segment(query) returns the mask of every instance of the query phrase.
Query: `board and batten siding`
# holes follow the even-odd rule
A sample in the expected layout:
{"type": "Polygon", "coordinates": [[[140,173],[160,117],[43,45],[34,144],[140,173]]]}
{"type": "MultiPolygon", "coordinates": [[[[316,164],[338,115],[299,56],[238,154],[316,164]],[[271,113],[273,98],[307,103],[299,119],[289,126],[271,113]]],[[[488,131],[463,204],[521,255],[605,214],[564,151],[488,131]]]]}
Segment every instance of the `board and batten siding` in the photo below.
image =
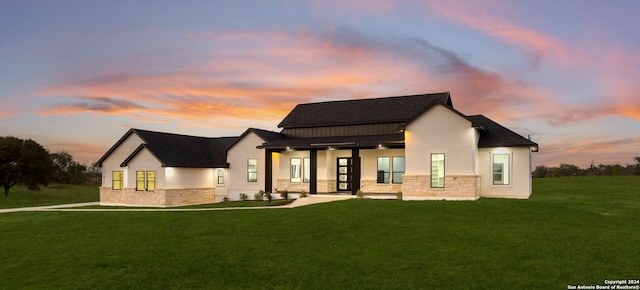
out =
{"type": "Polygon", "coordinates": [[[381,124],[370,124],[354,125],[332,126],[305,128],[286,128],[281,133],[285,135],[289,138],[301,138],[324,137],[351,136],[361,136],[380,135],[397,134],[403,123],[383,123],[381,124]]]}

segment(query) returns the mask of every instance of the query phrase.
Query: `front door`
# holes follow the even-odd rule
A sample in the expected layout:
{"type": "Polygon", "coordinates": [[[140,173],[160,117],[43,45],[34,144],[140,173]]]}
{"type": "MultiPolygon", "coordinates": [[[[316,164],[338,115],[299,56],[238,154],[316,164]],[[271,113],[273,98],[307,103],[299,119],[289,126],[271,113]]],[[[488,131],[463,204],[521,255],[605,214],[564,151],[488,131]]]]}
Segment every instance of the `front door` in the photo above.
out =
{"type": "Polygon", "coordinates": [[[341,157],[337,159],[337,191],[352,191],[352,182],[351,184],[352,176],[352,158],[341,157]]]}

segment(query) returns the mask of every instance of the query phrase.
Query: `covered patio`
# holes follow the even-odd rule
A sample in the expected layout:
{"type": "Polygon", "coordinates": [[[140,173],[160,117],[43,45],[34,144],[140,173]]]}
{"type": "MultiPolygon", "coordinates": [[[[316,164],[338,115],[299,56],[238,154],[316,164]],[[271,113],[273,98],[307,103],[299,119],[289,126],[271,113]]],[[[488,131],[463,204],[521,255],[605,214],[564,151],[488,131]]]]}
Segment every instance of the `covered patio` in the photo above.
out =
{"type": "MultiPolygon", "coordinates": [[[[404,133],[369,136],[347,136],[304,138],[288,138],[268,142],[259,147],[265,149],[265,172],[266,176],[265,191],[272,191],[275,187],[279,190],[298,191],[305,191],[311,194],[348,194],[355,195],[358,190],[370,192],[393,194],[401,189],[401,176],[392,187],[391,179],[391,171],[386,171],[388,175],[385,180],[385,171],[378,172],[377,155],[383,155],[388,158],[399,157],[404,158],[404,133]],[[387,188],[376,188],[378,184],[383,184],[386,179],[387,188]],[[279,176],[274,176],[275,170],[279,176]]],[[[402,166],[404,171],[404,162],[402,166]]]]}

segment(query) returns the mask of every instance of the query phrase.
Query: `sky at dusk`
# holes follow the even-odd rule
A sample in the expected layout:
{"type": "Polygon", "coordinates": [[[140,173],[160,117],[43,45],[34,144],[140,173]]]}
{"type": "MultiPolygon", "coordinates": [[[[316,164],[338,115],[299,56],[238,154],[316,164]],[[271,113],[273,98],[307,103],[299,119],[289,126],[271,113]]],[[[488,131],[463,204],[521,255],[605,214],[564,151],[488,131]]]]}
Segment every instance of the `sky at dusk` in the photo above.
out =
{"type": "Polygon", "coordinates": [[[249,127],[278,131],[277,125],[297,103],[444,92],[451,92],[454,108],[467,115],[481,114],[540,144],[540,152],[533,154],[533,164],[555,166],[565,162],[583,167],[594,164],[634,163],[640,151],[640,1],[514,1],[384,1],[380,0],[254,1],[58,1],[0,0],[0,135],[36,140],[51,152],[66,150],[80,162],[95,162],[130,128],[212,137],[239,135],[249,127]]]}

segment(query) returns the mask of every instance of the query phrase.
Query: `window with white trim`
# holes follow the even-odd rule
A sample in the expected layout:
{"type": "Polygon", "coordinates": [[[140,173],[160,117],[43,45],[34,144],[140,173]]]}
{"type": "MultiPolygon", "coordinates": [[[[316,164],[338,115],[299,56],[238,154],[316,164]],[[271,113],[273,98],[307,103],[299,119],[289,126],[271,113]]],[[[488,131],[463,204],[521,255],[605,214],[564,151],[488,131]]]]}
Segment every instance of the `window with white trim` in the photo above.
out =
{"type": "Polygon", "coordinates": [[[247,181],[250,182],[257,182],[258,178],[258,163],[257,159],[248,159],[247,164],[247,181]]]}
{"type": "Polygon", "coordinates": [[[155,189],[156,184],[155,171],[147,171],[146,174],[146,190],[149,191],[154,191],[155,189]]]}
{"type": "Polygon", "coordinates": [[[136,191],[154,191],[155,189],[155,171],[136,171],[136,191]]]}
{"type": "Polygon", "coordinates": [[[444,188],[445,172],[445,153],[435,153],[431,155],[431,188],[444,188]]]}
{"type": "Polygon", "coordinates": [[[492,162],[493,174],[493,185],[510,185],[510,154],[494,154],[492,162]]]}
{"type": "Polygon", "coordinates": [[[136,171],[136,191],[144,191],[145,189],[145,172],[143,171],[136,171]]]}
{"type": "Polygon", "coordinates": [[[121,190],[123,186],[123,171],[113,171],[112,174],[112,189],[115,190],[121,190]]]}
{"type": "Polygon", "coordinates": [[[217,183],[220,184],[224,184],[225,169],[220,168],[218,169],[217,170],[217,183]]]}
{"type": "Polygon", "coordinates": [[[377,183],[382,184],[387,184],[389,183],[390,175],[390,162],[389,157],[378,157],[377,160],[377,183]]]}
{"type": "Polygon", "coordinates": [[[309,183],[310,181],[311,171],[310,158],[303,158],[303,182],[305,183],[309,183]]]}
{"type": "Polygon", "coordinates": [[[301,165],[301,158],[290,158],[290,182],[293,183],[299,183],[302,181],[301,176],[301,172],[302,168],[301,165]]]}
{"type": "Polygon", "coordinates": [[[402,184],[403,177],[405,169],[405,157],[403,156],[395,156],[393,157],[392,158],[392,183],[397,184],[402,184]]]}

